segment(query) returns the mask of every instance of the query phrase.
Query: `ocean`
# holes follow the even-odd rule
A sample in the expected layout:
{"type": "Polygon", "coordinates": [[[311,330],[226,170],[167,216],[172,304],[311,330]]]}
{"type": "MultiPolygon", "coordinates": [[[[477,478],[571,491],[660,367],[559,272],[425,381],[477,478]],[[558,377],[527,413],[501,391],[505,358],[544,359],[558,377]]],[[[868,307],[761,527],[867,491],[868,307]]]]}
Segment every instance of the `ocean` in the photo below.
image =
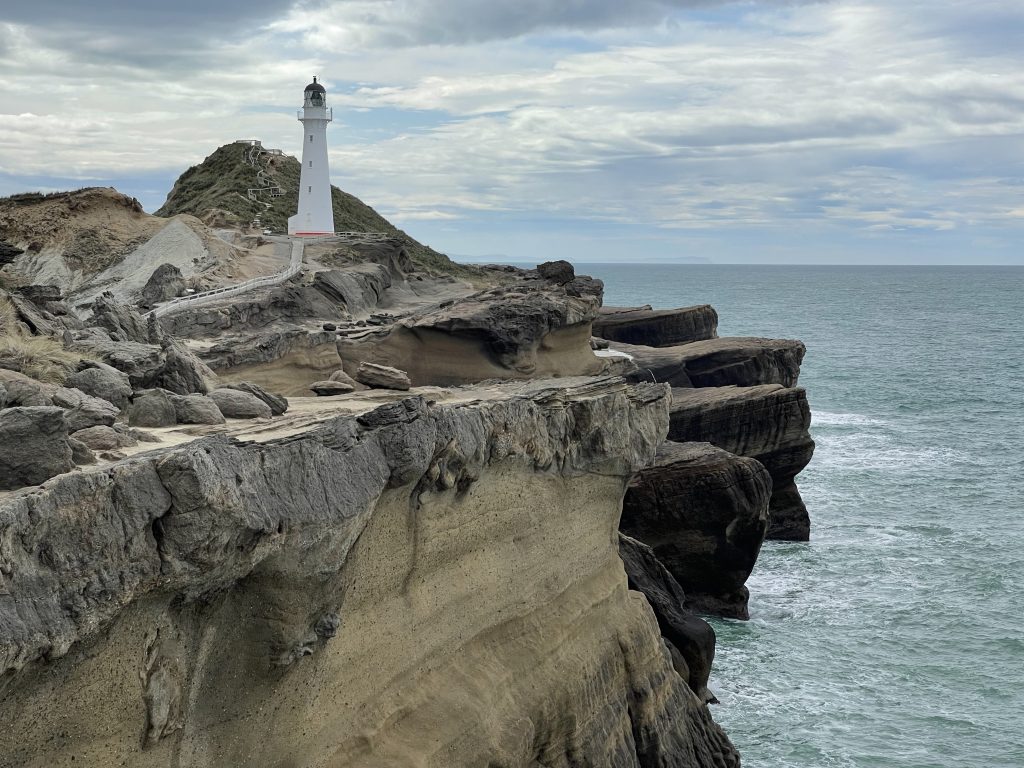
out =
{"type": "Polygon", "coordinates": [[[799,338],[808,346],[800,383],[809,393],[817,451],[797,481],[813,520],[810,544],[766,543],[750,582],[750,622],[712,620],[719,642],[711,686],[721,701],[712,711],[741,751],[745,768],[1024,768],[1024,267],[868,267],[708,265],[577,265],[577,271],[604,279],[607,305],[650,304],[659,309],[710,302],[720,313],[720,334],[799,338]]]}

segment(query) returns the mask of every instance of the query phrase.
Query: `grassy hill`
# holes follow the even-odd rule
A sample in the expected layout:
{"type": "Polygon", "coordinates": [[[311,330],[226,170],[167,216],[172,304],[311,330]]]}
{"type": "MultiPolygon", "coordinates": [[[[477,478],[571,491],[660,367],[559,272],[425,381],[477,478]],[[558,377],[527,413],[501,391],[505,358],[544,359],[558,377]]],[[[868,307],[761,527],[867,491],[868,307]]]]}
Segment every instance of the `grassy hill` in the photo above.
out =
{"type": "MultiPolygon", "coordinates": [[[[175,183],[164,204],[155,214],[164,217],[187,213],[202,218],[219,215],[229,223],[241,225],[248,224],[258,215],[263,226],[277,232],[286,233],[288,217],[296,212],[301,165],[295,157],[266,155],[261,160],[269,175],[285,192],[281,197],[271,197],[269,193],[261,192],[256,202],[247,196],[247,189],[258,187],[257,172],[245,159],[249,145],[232,143],[218,148],[200,164],[187,169],[175,183]]],[[[470,273],[476,270],[455,264],[447,257],[420,243],[390,223],[373,209],[354,196],[335,187],[331,187],[336,231],[387,232],[405,241],[414,263],[430,271],[454,274],[470,273]]]]}

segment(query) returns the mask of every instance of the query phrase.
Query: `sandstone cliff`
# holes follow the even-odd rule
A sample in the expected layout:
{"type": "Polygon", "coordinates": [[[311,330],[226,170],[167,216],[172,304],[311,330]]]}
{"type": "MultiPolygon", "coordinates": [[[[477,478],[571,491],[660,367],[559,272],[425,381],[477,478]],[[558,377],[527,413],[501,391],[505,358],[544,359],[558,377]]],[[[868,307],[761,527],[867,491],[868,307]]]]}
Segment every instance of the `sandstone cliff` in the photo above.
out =
{"type": "Polygon", "coordinates": [[[627,587],[616,534],[621,499],[629,478],[652,459],[668,428],[668,392],[663,385],[629,386],[608,378],[505,384],[491,396],[442,407],[415,395],[357,414],[319,420],[284,437],[243,441],[214,436],[51,480],[41,487],[0,496],[0,666],[5,672],[0,704],[0,753],[7,764],[33,766],[579,766],[739,766],[736,753],[674,663],[647,600],[627,587]]]}

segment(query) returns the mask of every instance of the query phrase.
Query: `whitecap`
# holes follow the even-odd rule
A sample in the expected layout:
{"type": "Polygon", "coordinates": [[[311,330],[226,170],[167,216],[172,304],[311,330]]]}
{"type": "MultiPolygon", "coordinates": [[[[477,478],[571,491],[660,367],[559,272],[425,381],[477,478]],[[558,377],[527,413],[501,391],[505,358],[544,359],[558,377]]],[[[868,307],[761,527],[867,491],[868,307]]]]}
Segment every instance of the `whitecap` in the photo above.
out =
{"type": "Polygon", "coordinates": [[[873,417],[866,416],[861,414],[847,413],[836,413],[825,411],[812,410],[812,425],[821,426],[858,426],[867,425],[882,426],[886,424],[886,421],[873,417]]]}

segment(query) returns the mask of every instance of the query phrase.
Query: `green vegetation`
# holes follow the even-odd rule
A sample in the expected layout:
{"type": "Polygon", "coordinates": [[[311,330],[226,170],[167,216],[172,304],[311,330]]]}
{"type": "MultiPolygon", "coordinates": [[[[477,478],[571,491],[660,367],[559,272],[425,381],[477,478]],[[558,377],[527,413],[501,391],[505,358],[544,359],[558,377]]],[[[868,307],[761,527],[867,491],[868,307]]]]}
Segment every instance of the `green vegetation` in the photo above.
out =
{"type": "MultiPolygon", "coordinates": [[[[201,217],[215,210],[226,212],[239,224],[247,224],[258,216],[263,227],[282,234],[287,230],[287,218],[296,212],[301,166],[298,160],[290,156],[264,155],[261,159],[269,176],[285,193],[281,196],[272,198],[269,192],[259,192],[257,202],[247,197],[247,189],[258,187],[257,171],[245,161],[248,144],[229,144],[219,148],[199,165],[191,167],[179,177],[163,206],[155,213],[159,216],[171,216],[184,213],[201,217]]],[[[388,232],[403,241],[417,267],[431,273],[448,274],[470,278],[478,276],[479,268],[456,264],[446,256],[418,242],[353,195],[332,186],[335,227],[337,231],[368,232],[388,232]]]]}

